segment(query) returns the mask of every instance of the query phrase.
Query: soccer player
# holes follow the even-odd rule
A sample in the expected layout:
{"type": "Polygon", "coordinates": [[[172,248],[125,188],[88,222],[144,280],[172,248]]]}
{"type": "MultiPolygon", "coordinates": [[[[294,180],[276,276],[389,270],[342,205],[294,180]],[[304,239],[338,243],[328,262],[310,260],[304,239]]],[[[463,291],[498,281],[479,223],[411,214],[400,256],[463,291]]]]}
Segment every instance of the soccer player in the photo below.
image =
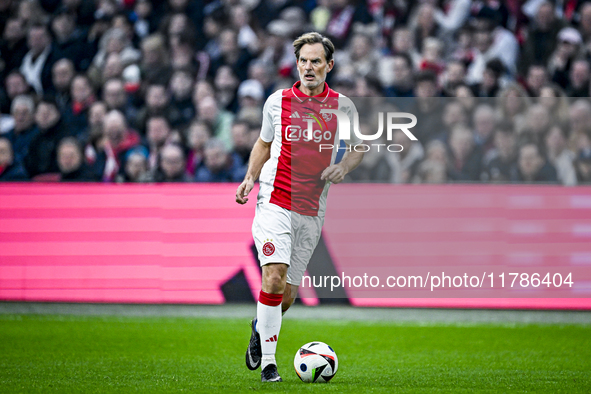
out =
{"type": "Polygon", "coordinates": [[[334,65],[334,46],[330,40],[318,33],[312,32],[299,37],[293,43],[300,80],[292,88],[277,91],[268,98],[264,106],[261,133],[251,152],[247,174],[236,192],[236,203],[245,204],[257,178],[261,181],[252,231],[262,269],[262,289],[259,296],[256,318],[251,322],[251,336],[246,355],[246,366],[252,370],[262,367],[261,378],[263,382],[282,382],[277,370],[275,355],[283,314],[294,302],[301,279],[320,237],[324,218],[328,189],[331,183],[338,183],[361,162],[363,154],[351,148],[362,142],[351,132],[342,161],[334,165],[339,144],[337,115],[330,113],[323,113],[321,109],[338,110],[348,115],[351,126],[356,108],[349,99],[329,88],[325,80],[334,65]]]}

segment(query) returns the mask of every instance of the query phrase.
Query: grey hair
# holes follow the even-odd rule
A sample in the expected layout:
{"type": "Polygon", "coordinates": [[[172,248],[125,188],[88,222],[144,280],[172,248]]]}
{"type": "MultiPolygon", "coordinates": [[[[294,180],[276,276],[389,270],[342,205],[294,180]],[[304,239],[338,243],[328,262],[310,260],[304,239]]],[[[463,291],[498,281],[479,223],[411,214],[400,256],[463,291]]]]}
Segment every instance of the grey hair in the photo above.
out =
{"type": "Polygon", "coordinates": [[[35,103],[32,97],[28,95],[18,95],[13,101],[11,105],[11,114],[15,110],[17,106],[22,105],[26,105],[28,109],[32,114],[35,110],[35,103]]]}

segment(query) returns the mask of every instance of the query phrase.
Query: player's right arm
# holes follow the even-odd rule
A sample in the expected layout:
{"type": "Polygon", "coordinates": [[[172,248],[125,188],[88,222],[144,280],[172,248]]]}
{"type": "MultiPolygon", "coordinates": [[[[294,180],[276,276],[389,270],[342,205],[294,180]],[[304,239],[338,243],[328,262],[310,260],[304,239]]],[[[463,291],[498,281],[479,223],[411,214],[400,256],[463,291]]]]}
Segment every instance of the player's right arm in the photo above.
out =
{"type": "Polygon", "coordinates": [[[267,142],[259,137],[254,146],[251,153],[247,173],[243,181],[238,188],[236,192],[236,202],[240,204],[245,204],[248,200],[248,195],[254,186],[254,183],[258,178],[265,163],[270,157],[271,146],[272,142],[267,142]]]}

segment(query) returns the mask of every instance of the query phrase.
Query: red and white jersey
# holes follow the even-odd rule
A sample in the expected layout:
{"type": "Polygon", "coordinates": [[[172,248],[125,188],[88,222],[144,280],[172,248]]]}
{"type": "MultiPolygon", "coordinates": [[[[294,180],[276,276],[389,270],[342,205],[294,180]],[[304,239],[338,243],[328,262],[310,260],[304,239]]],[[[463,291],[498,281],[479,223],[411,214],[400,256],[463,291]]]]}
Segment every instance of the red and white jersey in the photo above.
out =
{"type": "MultiPolygon", "coordinates": [[[[330,182],[321,180],[321,174],[329,166],[334,164],[339,144],[337,115],[328,113],[320,114],[321,109],[337,109],[348,115],[351,125],[353,125],[354,104],[348,98],[333,90],[325,83],[323,92],[316,96],[307,96],[299,90],[300,80],[289,89],[278,90],[269,97],[264,105],[262,127],[260,136],[263,141],[272,142],[269,160],[264,164],[260,176],[260,187],[258,202],[269,202],[303,215],[312,216],[324,216],[327,195],[330,182]]],[[[354,146],[362,142],[351,131],[351,139],[344,141],[349,145],[354,146]]]]}

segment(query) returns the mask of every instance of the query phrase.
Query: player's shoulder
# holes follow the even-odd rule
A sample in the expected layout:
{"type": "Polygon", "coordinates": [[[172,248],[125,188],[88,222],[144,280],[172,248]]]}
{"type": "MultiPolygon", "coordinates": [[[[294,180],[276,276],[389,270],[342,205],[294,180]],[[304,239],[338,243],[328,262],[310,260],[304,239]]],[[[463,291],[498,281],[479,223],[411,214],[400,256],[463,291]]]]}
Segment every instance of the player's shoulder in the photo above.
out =
{"type": "Polygon", "coordinates": [[[353,100],[347,96],[339,92],[333,90],[334,94],[335,93],[338,100],[339,108],[344,110],[355,109],[355,105],[353,100]]]}
{"type": "Polygon", "coordinates": [[[280,107],[282,99],[285,97],[284,94],[285,89],[279,89],[270,95],[266,100],[264,105],[266,108],[270,108],[270,107],[279,105],[280,107]]]}

